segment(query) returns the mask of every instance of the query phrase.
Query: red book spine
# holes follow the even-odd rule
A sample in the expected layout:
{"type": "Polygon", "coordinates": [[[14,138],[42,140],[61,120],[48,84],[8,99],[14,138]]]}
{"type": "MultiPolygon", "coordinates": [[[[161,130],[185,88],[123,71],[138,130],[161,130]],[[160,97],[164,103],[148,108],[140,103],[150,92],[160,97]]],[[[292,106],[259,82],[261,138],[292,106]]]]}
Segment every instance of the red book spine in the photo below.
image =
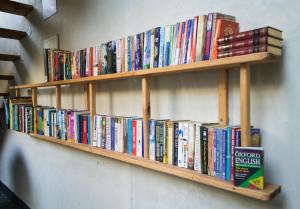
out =
{"type": "Polygon", "coordinates": [[[88,139],[87,134],[88,136],[87,125],[87,118],[86,116],[82,116],[82,143],[84,144],[88,144],[88,140],[86,139],[88,139]]]}
{"type": "Polygon", "coordinates": [[[239,56],[254,53],[262,52],[266,52],[267,50],[267,45],[263,45],[261,46],[247,47],[236,49],[231,50],[227,51],[218,52],[218,58],[224,58],[226,57],[239,56]]]}
{"type": "Polygon", "coordinates": [[[233,183],[234,179],[234,155],[235,139],[235,132],[236,128],[232,128],[231,131],[231,148],[230,152],[231,156],[230,161],[230,179],[233,183]]]}
{"type": "Polygon", "coordinates": [[[136,120],[132,120],[132,155],[135,156],[136,156],[136,120]]]}
{"type": "Polygon", "coordinates": [[[237,49],[237,48],[250,47],[256,46],[263,45],[267,44],[267,36],[262,36],[264,37],[254,37],[250,39],[244,40],[239,41],[230,43],[229,44],[219,45],[218,47],[218,51],[226,50],[237,49]]]}
{"type": "Polygon", "coordinates": [[[182,34],[183,22],[180,22],[179,24],[179,28],[178,33],[176,45],[175,61],[175,64],[179,64],[180,62],[180,52],[181,46],[180,48],[181,44],[182,34]]]}
{"type": "Polygon", "coordinates": [[[58,72],[59,66],[59,60],[58,53],[59,52],[55,53],[55,80],[58,81],[59,79],[59,70],[58,72]]]}
{"type": "Polygon", "coordinates": [[[190,62],[195,62],[196,58],[196,52],[197,36],[197,32],[198,20],[198,16],[195,16],[194,19],[193,32],[192,36],[191,51],[190,58],[190,62]]]}
{"type": "Polygon", "coordinates": [[[88,50],[90,50],[89,55],[89,76],[93,76],[93,47],[89,47],[91,48],[88,50]]]}
{"type": "Polygon", "coordinates": [[[263,28],[247,31],[235,34],[229,35],[230,36],[225,36],[223,37],[218,39],[218,44],[222,44],[229,43],[242,40],[249,39],[255,37],[266,36],[268,31],[268,28],[266,27],[264,28],[263,28]]]}

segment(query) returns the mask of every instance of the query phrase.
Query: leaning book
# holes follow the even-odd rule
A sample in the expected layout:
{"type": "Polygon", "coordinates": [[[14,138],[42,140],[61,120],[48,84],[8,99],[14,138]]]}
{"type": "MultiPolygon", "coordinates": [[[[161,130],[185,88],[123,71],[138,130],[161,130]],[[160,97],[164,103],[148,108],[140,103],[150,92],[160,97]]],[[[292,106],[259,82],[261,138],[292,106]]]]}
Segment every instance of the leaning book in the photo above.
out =
{"type": "Polygon", "coordinates": [[[245,188],[254,189],[259,189],[263,190],[264,186],[264,178],[263,174],[264,166],[264,152],[262,147],[235,147],[234,150],[234,185],[237,186],[245,188]]]}

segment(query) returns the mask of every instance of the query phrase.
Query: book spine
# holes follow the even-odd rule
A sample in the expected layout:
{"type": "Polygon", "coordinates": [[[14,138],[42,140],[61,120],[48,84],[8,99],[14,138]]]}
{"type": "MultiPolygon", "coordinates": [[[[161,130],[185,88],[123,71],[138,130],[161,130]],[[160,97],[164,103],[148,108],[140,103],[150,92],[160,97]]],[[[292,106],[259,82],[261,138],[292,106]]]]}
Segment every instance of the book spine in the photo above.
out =
{"type": "Polygon", "coordinates": [[[153,67],[156,68],[159,66],[159,57],[160,41],[160,32],[161,28],[160,27],[156,27],[158,28],[155,28],[155,32],[154,47],[154,56],[153,67]]]}
{"type": "Polygon", "coordinates": [[[160,33],[160,37],[159,52],[159,67],[163,67],[164,65],[164,53],[165,37],[165,27],[161,27],[160,33]]]}
{"type": "Polygon", "coordinates": [[[226,178],[226,145],[227,135],[227,131],[228,130],[224,129],[222,131],[222,162],[221,169],[222,167],[221,171],[222,175],[221,176],[224,181],[226,178]]]}
{"type": "Polygon", "coordinates": [[[225,179],[226,181],[230,181],[230,174],[231,170],[230,172],[231,167],[230,169],[231,163],[231,127],[228,127],[227,129],[226,144],[225,142],[226,150],[226,154],[225,171],[225,179]]]}
{"type": "Polygon", "coordinates": [[[117,132],[119,132],[118,123],[118,118],[114,118],[114,141],[115,145],[113,150],[112,148],[113,151],[118,151],[119,142],[118,139],[119,141],[118,137],[119,133],[117,132]]]}
{"type": "Polygon", "coordinates": [[[160,132],[159,121],[156,121],[155,124],[155,130],[156,140],[155,151],[156,151],[155,155],[155,159],[156,161],[160,161],[159,157],[160,155],[160,132]]]}
{"type": "Polygon", "coordinates": [[[204,60],[209,60],[210,56],[210,49],[212,33],[213,16],[213,13],[209,13],[207,17],[206,33],[205,37],[205,41],[204,56],[204,60]]]}
{"type": "Polygon", "coordinates": [[[179,25],[179,27],[178,31],[176,44],[175,57],[175,63],[173,64],[177,65],[180,64],[180,55],[182,40],[182,35],[184,31],[185,23],[186,22],[180,22],[179,25]]]}
{"type": "Polygon", "coordinates": [[[111,150],[111,117],[106,117],[106,142],[105,147],[107,150],[111,150]]]}
{"type": "Polygon", "coordinates": [[[268,34],[268,28],[266,27],[264,28],[263,28],[247,31],[222,37],[218,39],[218,43],[219,45],[222,44],[230,43],[243,40],[249,39],[253,39],[255,37],[267,36],[268,34]]]}
{"type": "Polygon", "coordinates": [[[140,34],[136,34],[135,45],[135,59],[134,57],[135,63],[135,70],[140,70],[140,57],[141,53],[140,42],[141,41],[140,34]]]}
{"type": "Polygon", "coordinates": [[[168,151],[169,153],[168,149],[169,143],[168,145],[169,135],[168,123],[167,121],[164,125],[164,134],[165,132],[163,139],[163,162],[164,164],[168,164],[169,158],[168,153],[169,155],[168,151]]]}
{"type": "Polygon", "coordinates": [[[128,38],[124,38],[123,42],[124,40],[124,72],[128,72],[129,70],[128,65],[129,67],[128,60],[128,54],[129,56],[128,49],[128,45],[129,47],[128,42],[128,38]]]}
{"type": "Polygon", "coordinates": [[[168,66],[172,64],[173,45],[174,35],[174,29],[176,25],[171,25],[170,28],[170,41],[168,53],[168,66]]]}
{"type": "Polygon", "coordinates": [[[130,155],[132,155],[132,119],[128,119],[127,126],[127,153],[130,155]]]}
{"type": "Polygon", "coordinates": [[[143,55],[144,51],[144,34],[146,33],[141,33],[140,36],[139,49],[140,47],[139,54],[139,60],[140,58],[139,63],[139,69],[143,69],[143,59],[144,53],[143,55]]]}
{"type": "Polygon", "coordinates": [[[84,116],[82,118],[83,123],[82,121],[82,128],[81,126],[82,130],[82,137],[83,135],[82,142],[84,144],[88,144],[88,140],[87,137],[88,133],[87,126],[87,118],[88,117],[84,116]]]}
{"type": "Polygon", "coordinates": [[[98,123],[97,118],[99,117],[95,115],[93,120],[94,126],[93,135],[92,146],[97,146],[98,142],[96,141],[98,140],[97,137],[97,130],[98,126],[97,121],[98,123]]]}
{"type": "Polygon", "coordinates": [[[136,156],[136,152],[137,150],[136,151],[137,139],[137,123],[136,125],[137,120],[133,119],[135,120],[132,120],[132,155],[135,156],[136,156]]]}
{"type": "Polygon", "coordinates": [[[136,133],[137,144],[136,142],[137,146],[137,156],[139,157],[143,157],[143,123],[142,119],[140,119],[136,121],[136,129],[137,135],[136,133]]]}
{"type": "Polygon", "coordinates": [[[151,45],[151,30],[149,30],[145,32],[144,43],[144,54],[143,65],[143,69],[149,69],[150,67],[150,61],[151,45]]]}
{"type": "Polygon", "coordinates": [[[230,181],[232,181],[233,183],[234,179],[234,155],[235,139],[235,134],[236,128],[232,128],[231,131],[231,139],[230,137],[231,143],[230,149],[231,153],[230,166],[230,181]]]}
{"type": "Polygon", "coordinates": [[[149,120],[149,159],[151,160],[155,160],[155,145],[156,141],[155,132],[155,120],[149,120]]]}
{"type": "Polygon", "coordinates": [[[178,165],[178,142],[179,126],[178,122],[174,122],[174,129],[173,129],[174,131],[173,136],[174,134],[174,138],[173,141],[174,139],[173,145],[174,143],[174,149],[173,147],[174,152],[173,159],[173,163],[174,165],[178,165]]]}
{"type": "Polygon", "coordinates": [[[165,149],[164,150],[165,140],[165,135],[166,135],[165,131],[166,127],[165,126],[165,122],[163,121],[159,123],[159,161],[162,162],[163,162],[164,153],[165,149]]]}
{"type": "Polygon", "coordinates": [[[188,136],[188,168],[194,170],[194,154],[195,146],[194,148],[195,144],[195,123],[189,123],[188,136]]]}
{"type": "Polygon", "coordinates": [[[101,116],[97,116],[97,147],[102,147],[102,118],[101,116]]]}
{"type": "Polygon", "coordinates": [[[196,16],[194,18],[192,28],[193,26],[191,41],[191,47],[190,51],[189,62],[188,60],[189,63],[197,61],[196,60],[196,54],[197,38],[197,34],[198,22],[198,18],[200,17],[196,16]]]}
{"type": "Polygon", "coordinates": [[[111,138],[110,136],[111,142],[111,150],[114,151],[115,151],[116,138],[115,137],[115,119],[116,118],[112,117],[110,119],[110,125],[111,129],[110,127],[111,138]]]}
{"type": "Polygon", "coordinates": [[[150,68],[152,69],[154,66],[154,61],[155,45],[155,39],[156,29],[151,29],[151,33],[150,44],[150,68]]]}
{"type": "Polygon", "coordinates": [[[187,37],[185,36],[187,36],[188,24],[188,20],[187,20],[183,22],[181,36],[180,44],[180,48],[178,64],[184,64],[184,60],[186,44],[187,44],[186,41],[187,37]]]}
{"type": "Polygon", "coordinates": [[[179,131],[178,148],[178,167],[188,168],[188,142],[189,132],[188,134],[189,128],[189,124],[185,122],[180,122],[179,125],[179,131]]]}
{"type": "Polygon", "coordinates": [[[167,152],[168,158],[168,164],[171,164],[172,165],[174,161],[174,126],[173,122],[169,121],[167,124],[168,132],[167,130],[168,134],[168,143],[167,141],[168,149],[167,147],[168,154],[167,152]]]}
{"type": "Polygon", "coordinates": [[[263,45],[267,45],[268,43],[268,37],[266,36],[262,36],[264,37],[252,37],[254,38],[239,41],[226,44],[219,45],[218,47],[218,51],[221,52],[225,52],[229,50],[241,48],[247,47],[251,47],[263,45]]]}
{"type": "Polygon", "coordinates": [[[102,117],[102,131],[101,135],[102,133],[102,138],[101,147],[106,149],[106,117],[102,117]]]}
{"type": "Polygon", "coordinates": [[[200,134],[200,130],[201,126],[200,124],[196,124],[195,129],[195,146],[194,151],[195,149],[194,164],[194,170],[199,171],[201,174],[202,172],[202,165],[201,161],[202,163],[201,152],[201,144],[200,139],[201,141],[200,134]]]}
{"type": "Polygon", "coordinates": [[[163,60],[163,66],[169,66],[169,62],[170,46],[170,34],[171,26],[169,25],[165,27],[165,35],[164,50],[163,57],[164,55],[163,60]]]}
{"type": "Polygon", "coordinates": [[[247,47],[236,49],[231,50],[227,51],[218,52],[218,59],[227,57],[238,56],[254,53],[263,52],[267,52],[267,45],[263,45],[261,46],[247,47]]]}

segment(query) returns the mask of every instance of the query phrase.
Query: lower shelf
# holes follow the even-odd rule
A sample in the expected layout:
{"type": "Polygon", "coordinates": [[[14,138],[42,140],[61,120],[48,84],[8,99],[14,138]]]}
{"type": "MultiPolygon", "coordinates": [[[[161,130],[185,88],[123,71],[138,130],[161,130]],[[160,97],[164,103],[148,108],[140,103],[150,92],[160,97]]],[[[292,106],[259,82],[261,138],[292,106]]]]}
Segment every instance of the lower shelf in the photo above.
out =
{"type": "Polygon", "coordinates": [[[231,192],[252,198],[266,201],[271,199],[281,192],[281,185],[265,184],[265,190],[254,190],[237,187],[233,186],[232,183],[217,179],[217,178],[202,174],[195,171],[177,167],[177,166],[165,164],[158,162],[144,159],[139,157],[131,156],[125,153],[120,153],[99,148],[88,145],[73,143],[68,143],[70,142],[60,140],[53,137],[49,137],[35,134],[29,134],[33,137],[42,140],[58,144],[64,145],[71,148],[102,156],[120,161],[142,167],[157,171],[163,173],[175,176],[195,182],[203,184],[231,192]]]}

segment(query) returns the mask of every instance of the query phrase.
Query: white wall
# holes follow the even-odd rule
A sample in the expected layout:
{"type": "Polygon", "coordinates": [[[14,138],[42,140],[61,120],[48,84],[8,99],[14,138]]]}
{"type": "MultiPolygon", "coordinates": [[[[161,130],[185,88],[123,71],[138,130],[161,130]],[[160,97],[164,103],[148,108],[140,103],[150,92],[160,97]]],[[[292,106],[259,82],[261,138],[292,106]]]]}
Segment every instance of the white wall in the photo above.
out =
{"type": "MultiPolygon", "coordinates": [[[[34,4],[35,10],[26,18],[19,19],[14,23],[10,15],[0,14],[0,24],[28,31],[31,35],[18,43],[1,40],[0,52],[14,50],[21,54],[22,61],[11,66],[10,70],[20,75],[20,82],[26,83],[41,82],[43,78],[43,65],[42,50],[43,40],[54,34],[60,34],[60,48],[73,50],[91,46],[102,42],[137,33],[156,26],[171,24],[201,14],[205,14],[212,10],[235,15],[243,30],[270,25],[278,28],[284,31],[284,51],[282,62],[252,67],[251,90],[252,124],[262,129],[263,145],[265,149],[265,173],[266,181],[282,185],[282,193],[271,202],[262,202],[152,171],[77,151],[57,145],[41,141],[20,133],[8,131],[2,136],[2,141],[0,160],[0,179],[20,196],[32,209],[135,208],[261,208],[278,208],[295,209],[299,207],[299,163],[295,162],[300,148],[298,127],[299,115],[299,52],[300,24],[299,20],[300,3],[295,0],[287,2],[278,0],[268,1],[246,1],[230,0],[226,1],[214,0],[209,1],[197,0],[182,1],[178,0],[154,1],[131,0],[125,1],[118,0],[104,1],[89,0],[85,1],[71,0],[58,1],[58,14],[44,22],[41,16],[41,1],[26,1],[34,4]]],[[[204,121],[217,121],[217,103],[216,72],[202,72],[182,75],[175,75],[151,79],[151,105],[153,118],[190,119],[204,121]]],[[[115,81],[107,81],[97,84],[97,113],[141,116],[141,82],[138,78],[115,81]]],[[[230,124],[239,124],[239,70],[231,70],[230,75],[230,92],[229,96],[230,112],[230,124]]],[[[82,85],[64,88],[62,101],[65,108],[84,108],[82,85]]],[[[52,90],[42,90],[38,100],[39,104],[51,105],[55,103],[52,90]]]]}

